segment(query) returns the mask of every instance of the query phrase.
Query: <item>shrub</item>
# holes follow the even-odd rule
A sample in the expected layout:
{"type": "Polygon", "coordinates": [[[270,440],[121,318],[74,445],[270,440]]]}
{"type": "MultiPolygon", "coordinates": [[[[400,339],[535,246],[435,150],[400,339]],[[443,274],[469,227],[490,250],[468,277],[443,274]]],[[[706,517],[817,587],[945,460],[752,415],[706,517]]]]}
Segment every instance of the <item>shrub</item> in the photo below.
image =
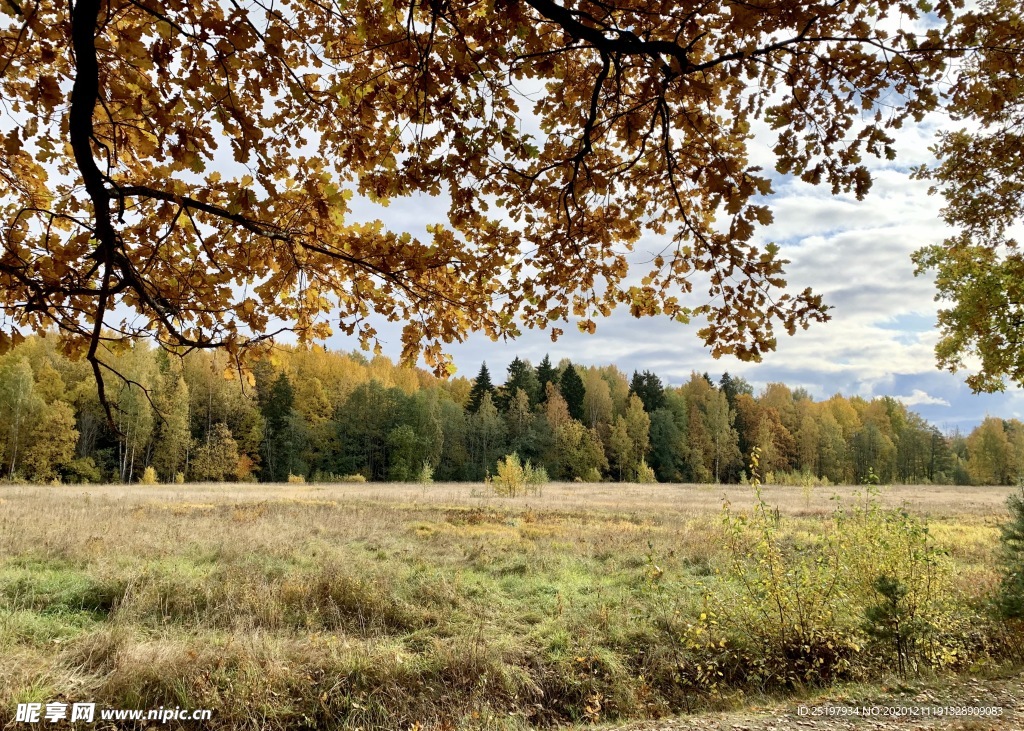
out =
{"type": "Polygon", "coordinates": [[[882,601],[866,609],[865,630],[869,636],[891,645],[897,662],[897,670],[900,675],[905,675],[909,664],[914,658],[913,647],[927,630],[918,614],[918,608],[909,587],[897,578],[886,573],[877,577],[873,584],[875,591],[882,597],[882,601]]]}
{"type": "Polygon", "coordinates": [[[484,481],[498,494],[509,497],[515,497],[522,493],[539,493],[539,487],[548,481],[546,470],[542,467],[534,468],[528,459],[524,464],[517,453],[513,452],[497,462],[497,475],[484,481]]]}
{"type": "Polygon", "coordinates": [[[636,482],[644,484],[653,484],[658,482],[656,475],[653,469],[646,463],[645,459],[641,459],[640,463],[636,468],[636,482]]]}
{"type": "Polygon", "coordinates": [[[899,672],[917,671],[920,666],[964,666],[986,656],[987,649],[973,641],[969,625],[978,618],[961,604],[950,557],[936,545],[925,520],[911,515],[903,508],[883,508],[878,499],[879,489],[869,485],[864,503],[849,512],[837,508],[833,516],[841,558],[843,589],[849,606],[862,608],[862,627],[876,650],[889,662],[892,657],[899,672]]]}
{"type": "Polygon", "coordinates": [[[881,481],[880,476],[874,472],[873,467],[869,467],[868,473],[861,478],[862,484],[871,485],[879,485],[881,481]]]}
{"type": "Polygon", "coordinates": [[[185,480],[185,476],[183,472],[176,472],[174,476],[174,484],[184,484],[185,480]]]}
{"type": "Polygon", "coordinates": [[[139,480],[139,483],[143,485],[155,485],[159,483],[155,469],[151,466],[147,466],[139,480]]]}
{"type": "Polygon", "coordinates": [[[751,657],[749,672],[764,686],[793,686],[810,682],[827,682],[846,673],[850,666],[850,659],[858,648],[856,641],[837,626],[836,617],[843,601],[842,588],[837,579],[840,570],[838,552],[828,538],[820,542],[810,541],[802,545],[784,540],[781,534],[782,522],[779,512],[768,505],[761,492],[760,450],[755,447],[751,455],[751,484],[756,502],[750,515],[733,515],[726,505],[724,519],[727,546],[733,558],[725,573],[740,590],[733,600],[718,607],[717,619],[751,657]]]}
{"type": "Polygon", "coordinates": [[[733,515],[725,508],[726,543],[733,557],[724,573],[738,593],[724,602],[716,592],[715,620],[739,651],[749,654],[751,678],[766,686],[826,682],[851,672],[855,659],[895,667],[901,674],[923,666],[963,665],[985,655],[986,649],[971,644],[966,626],[971,620],[959,605],[950,559],[935,545],[926,522],[902,510],[882,507],[877,488],[869,485],[864,501],[849,511],[837,507],[818,538],[790,530],[777,510],[773,510],[762,497],[757,451],[752,455],[751,483],[756,500],[750,515],[733,515]]]}
{"type": "Polygon", "coordinates": [[[1001,527],[1001,534],[1003,573],[998,599],[1001,612],[1006,617],[1024,619],[1024,487],[1018,493],[1011,495],[1007,501],[1010,514],[1010,521],[1001,527]]]}
{"type": "Polygon", "coordinates": [[[497,464],[497,475],[493,478],[491,483],[494,490],[497,494],[510,497],[514,497],[524,490],[526,484],[524,468],[517,453],[513,453],[506,456],[504,460],[499,460],[497,464]]]}
{"type": "MultiPolygon", "coordinates": [[[[807,490],[815,487],[828,486],[831,484],[827,477],[819,477],[809,470],[794,470],[790,471],[767,472],[764,477],[763,484],[784,485],[798,486],[807,490]]],[[[740,475],[745,479],[745,472],[740,475]]]]}
{"type": "Polygon", "coordinates": [[[305,483],[306,481],[304,475],[296,475],[289,473],[287,480],[288,483],[305,483]]]}
{"type": "Polygon", "coordinates": [[[543,486],[549,482],[549,477],[547,471],[543,466],[533,467],[528,459],[523,467],[524,473],[524,478],[527,485],[537,487],[543,486]]]}
{"type": "Polygon", "coordinates": [[[340,475],[330,472],[325,472],[317,469],[313,474],[311,480],[314,483],[323,483],[327,484],[344,483],[361,483],[366,482],[366,478],[363,474],[340,475]]]}
{"type": "Polygon", "coordinates": [[[433,483],[433,468],[428,461],[424,460],[417,477],[417,482],[425,486],[433,483]]]}
{"type": "Polygon", "coordinates": [[[62,471],[67,482],[76,483],[96,483],[102,481],[102,473],[92,457],[85,457],[73,460],[62,469],[62,471]]]}

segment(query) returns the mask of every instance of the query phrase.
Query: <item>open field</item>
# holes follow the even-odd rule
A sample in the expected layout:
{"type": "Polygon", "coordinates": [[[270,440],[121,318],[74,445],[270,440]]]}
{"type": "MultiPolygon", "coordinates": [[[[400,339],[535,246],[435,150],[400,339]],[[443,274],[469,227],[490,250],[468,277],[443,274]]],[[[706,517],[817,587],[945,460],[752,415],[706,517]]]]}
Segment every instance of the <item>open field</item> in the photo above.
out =
{"type": "Polygon", "coordinates": [[[998,527],[1011,488],[889,487],[872,499],[856,488],[763,488],[767,509],[759,518],[750,488],[740,486],[548,484],[541,495],[499,499],[479,484],[365,485],[9,486],[0,489],[0,728],[21,702],[92,701],[109,708],[209,708],[214,716],[198,728],[509,728],[649,718],[734,705],[766,693],[801,692],[825,682],[880,679],[900,661],[913,674],[947,671],[986,672],[1021,659],[1021,636],[991,618],[986,605],[995,583],[998,527]],[[870,608],[885,604],[870,584],[884,568],[906,584],[916,622],[912,646],[897,650],[885,635],[865,628],[870,608]],[[775,567],[769,576],[758,569],[760,558],[775,567]]]}
{"type": "MultiPolygon", "coordinates": [[[[0,497],[8,501],[56,499],[59,505],[69,498],[112,501],[119,505],[193,503],[227,504],[272,501],[321,500],[353,505],[364,502],[416,506],[488,506],[521,510],[533,505],[549,510],[600,512],[638,512],[661,516],[682,516],[717,515],[725,499],[741,506],[750,502],[751,489],[743,485],[598,483],[551,483],[544,486],[539,496],[500,498],[487,490],[481,483],[412,483],[283,484],[193,483],[178,485],[74,485],[55,487],[29,485],[0,487],[0,497]]],[[[962,517],[999,518],[1006,514],[1005,500],[1014,488],[1002,486],[891,485],[882,489],[880,500],[891,507],[906,504],[912,511],[931,517],[962,517]]],[[[863,488],[855,486],[814,487],[808,495],[800,486],[764,486],[766,496],[787,514],[831,513],[836,496],[847,500],[863,495],[863,488]]]]}

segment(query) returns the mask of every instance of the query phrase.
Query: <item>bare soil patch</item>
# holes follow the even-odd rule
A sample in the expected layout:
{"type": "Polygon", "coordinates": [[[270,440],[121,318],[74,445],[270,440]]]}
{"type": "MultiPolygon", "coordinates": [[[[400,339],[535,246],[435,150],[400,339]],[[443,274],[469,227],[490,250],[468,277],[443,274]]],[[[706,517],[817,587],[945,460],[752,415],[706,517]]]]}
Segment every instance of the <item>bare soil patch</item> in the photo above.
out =
{"type": "Polygon", "coordinates": [[[992,678],[954,678],[898,684],[894,687],[837,689],[797,701],[751,708],[738,712],[686,716],[669,720],[639,722],[617,727],[620,731],[678,731],[684,729],[698,729],[702,731],[806,731],[812,729],[858,730],[871,728],[875,731],[941,729],[952,731],[1021,731],[1024,727],[1024,675],[1018,674],[1010,677],[992,678]]]}

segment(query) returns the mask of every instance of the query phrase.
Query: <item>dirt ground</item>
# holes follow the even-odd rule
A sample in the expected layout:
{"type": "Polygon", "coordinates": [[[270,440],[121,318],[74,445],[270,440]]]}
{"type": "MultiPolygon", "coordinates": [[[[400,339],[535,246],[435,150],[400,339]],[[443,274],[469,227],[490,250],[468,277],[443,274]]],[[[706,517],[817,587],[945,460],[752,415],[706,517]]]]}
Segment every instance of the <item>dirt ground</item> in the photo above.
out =
{"type": "Polygon", "coordinates": [[[681,731],[685,729],[704,731],[809,731],[814,729],[847,731],[864,729],[909,731],[939,729],[951,731],[1024,731],[1024,673],[1008,677],[990,678],[958,678],[933,681],[916,681],[890,688],[832,690],[823,694],[779,704],[752,708],[746,711],[721,714],[703,714],[668,720],[639,722],[617,727],[617,731],[681,731]]]}

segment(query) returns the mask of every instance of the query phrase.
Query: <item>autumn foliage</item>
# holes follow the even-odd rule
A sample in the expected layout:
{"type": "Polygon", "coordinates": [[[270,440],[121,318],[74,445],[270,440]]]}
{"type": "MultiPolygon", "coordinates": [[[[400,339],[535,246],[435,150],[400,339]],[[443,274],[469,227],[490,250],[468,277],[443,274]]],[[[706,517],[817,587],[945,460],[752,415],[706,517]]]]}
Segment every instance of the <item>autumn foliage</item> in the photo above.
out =
{"type": "Polygon", "coordinates": [[[110,370],[99,343],[145,336],[188,347],[225,347],[232,353],[288,329],[305,339],[323,338],[332,326],[374,343],[373,315],[404,323],[404,354],[445,370],[444,346],[477,329],[498,338],[535,326],[557,337],[566,321],[590,332],[617,305],[640,315],[707,318],[700,335],[713,351],[752,359],[774,346],[776,325],[790,331],[826,317],[824,303],[809,291],[788,294],[777,247],[757,243],[754,232],[771,221],[769,175],[748,160],[754,120],[766,122],[778,172],[863,196],[871,185],[864,156],[894,157],[889,130],[936,107],[936,86],[956,53],[957,2],[917,3],[907,1],[710,3],[489,0],[328,4],[297,0],[273,3],[97,0],[12,2],[0,4],[0,88],[6,102],[0,129],[0,294],[4,343],[54,326],[65,332],[68,352],[87,355],[98,378],[110,370]],[[376,218],[390,201],[437,196],[444,211],[421,233],[376,218]],[[641,266],[629,254],[644,236],[657,238],[661,253],[641,266]]]}
{"type": "Polygon", "coordinates": [[[809,492],[817,486],[846,483],[1015,484],[1024,477],[1024,423],[989,416],[968,435],[943,433],[894,398],[833,397],[816,401],[804,390],[773,382],[758,393],[743,379],[726,374],[717,381],[695,372],[682,384],[670,387],[650,371],[628,377],[613,365],[595,366],[514,359],[502,380],[482,367],[476,379],[439,379],[426,371],[397,366],[381,355],[372,359],[318,348],[280,348],[252,365],[254,387],[232,369],[224,352],[196,352],[182,358],[141,344],[102,355],[126,379],[109,390],[116,422],[108,424],[88,363],[64,357],[54,336],[30,339],[0,358],[0,478],[14,481],[115,482],[160,481],[350,481],[480,481],[520,473],[526,485],[548,481],[735,482],[752,479],[747,466],[755,449],[759,449],[760,478],[767,484],[798,484],[809,492]],[[572,416],[569,401],[579,397],[582,420],[572,416]],[[539,389],[540,373],[548,380],[542,401],[539,389]]]}

